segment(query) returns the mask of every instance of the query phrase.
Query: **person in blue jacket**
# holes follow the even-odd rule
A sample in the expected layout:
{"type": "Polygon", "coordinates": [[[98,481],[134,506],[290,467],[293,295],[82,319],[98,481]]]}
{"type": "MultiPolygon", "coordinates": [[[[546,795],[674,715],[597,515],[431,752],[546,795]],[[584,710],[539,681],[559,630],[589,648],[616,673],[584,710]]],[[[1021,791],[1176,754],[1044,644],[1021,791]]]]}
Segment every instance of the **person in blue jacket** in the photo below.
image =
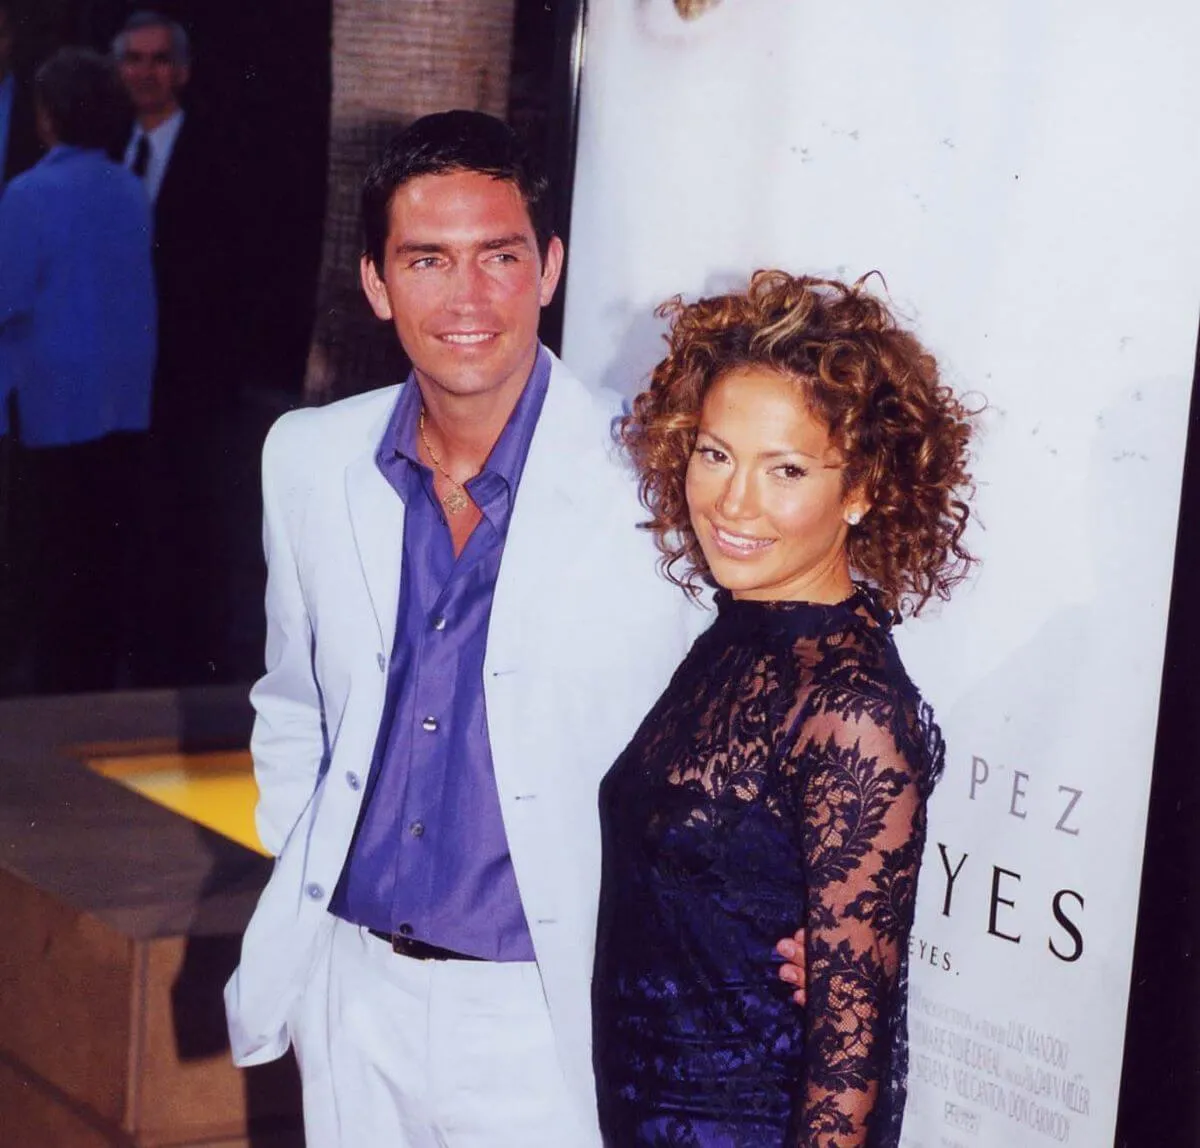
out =
{"type": "Polygon", "coordinates": [[[110,688],[115,681],[126,614],[122,590],[140,438],[148,426],[155,347],[155,310],[149,205],[140,181],[111,157],[128,123],[127,97],[106,59],[85,49],[64,48],[47,60],[35,76],[34,95],[39,132],[49,151],[39,163],[6,185],[0,206],[0,410],[15,396],[16,426],[10,428],[21,444],[18,503],[30,528],[27,592],[35,640],[32,685],[40,693],[110,688]]]}

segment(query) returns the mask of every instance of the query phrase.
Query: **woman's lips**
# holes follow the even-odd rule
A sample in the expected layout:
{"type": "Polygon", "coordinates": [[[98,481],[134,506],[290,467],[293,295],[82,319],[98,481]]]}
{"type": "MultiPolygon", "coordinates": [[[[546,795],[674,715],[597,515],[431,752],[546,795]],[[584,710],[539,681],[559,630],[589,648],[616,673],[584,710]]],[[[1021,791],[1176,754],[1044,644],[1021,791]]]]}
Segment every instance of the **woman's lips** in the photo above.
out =
{"type": "Polygon", "coordinates": [[[730,557],[741,558],[757,556],[773,544],[774,539],[766,539],[730,531],[710,523],[712,537],[720,552],[730,557]]]}

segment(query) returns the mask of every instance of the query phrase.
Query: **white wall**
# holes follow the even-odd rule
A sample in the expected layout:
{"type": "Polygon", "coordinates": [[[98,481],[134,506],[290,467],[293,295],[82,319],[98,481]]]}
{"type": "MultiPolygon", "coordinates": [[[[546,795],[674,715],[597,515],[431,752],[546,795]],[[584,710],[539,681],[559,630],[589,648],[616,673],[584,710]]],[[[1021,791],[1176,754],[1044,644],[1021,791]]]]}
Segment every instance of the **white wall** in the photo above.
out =
{"type": "Polygon", "coordinates": [[[989,404],[977,450],[980,575],[947,606],[903,627],[898,635],[909,669],[937,710],[950,747],[947,774],[934,800],[913,953],[912,1069],[906,1146],[996,1148],[1064,1142],[1095,1148],[1112,1139],[1183,448],[1200,298],[1200,7],[1192,3],[1026,0],[997,4],[731,0],[685,24],[668,0],[592,0],[589,14],[563,357],[587,380],[633,393],[659,354],[661,328],[650,312],[663,297],[725,289],[761,265],[853,278],[875,268],[957,387],[982,392],[989,404]],[[945,916],[948,876],[965,853],[945,916]]]}

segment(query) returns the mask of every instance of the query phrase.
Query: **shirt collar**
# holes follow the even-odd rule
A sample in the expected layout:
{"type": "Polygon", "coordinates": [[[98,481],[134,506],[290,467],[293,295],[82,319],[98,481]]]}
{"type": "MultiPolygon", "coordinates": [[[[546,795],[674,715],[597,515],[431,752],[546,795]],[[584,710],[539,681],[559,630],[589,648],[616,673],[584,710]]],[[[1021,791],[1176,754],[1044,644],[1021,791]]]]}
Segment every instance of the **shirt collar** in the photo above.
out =
{"type": "MultiPolygon", "coordinates": [[[[486,474],[500,478],[511,492],[518,485],[532,438],[548,388],[551,372],[551,359],[548,351],[539,343],[536,358],[528,380],[502,432],[478,476],[467,482],[469,488],[486,474]]],[[[403,386],[376,455],[377,465],[384,470],[391,460],[399,457],[414,465],[425,466],[417,459],[418,422],[422,404],[419,388],[411,374],[403,386]]]]}
{"type": "Polygon", "coordinates": [[[483,469],[502,478],[511,492],[519,483],[532,438],[548,388],[551,370],[550,353],[539,343],[534,364],[528,381],[506,425],[489,456],[483,469]]]}
{"type": "Polygon", "coordinates": [[[156,153],[162,153],[170,150],[181,129],[184,117],[184,112],[182,108],[178,108],[175,112],[149,131],[146,131],[139,126],[134,131],[134,141],[143,136],[148,138],[156,153]]]}

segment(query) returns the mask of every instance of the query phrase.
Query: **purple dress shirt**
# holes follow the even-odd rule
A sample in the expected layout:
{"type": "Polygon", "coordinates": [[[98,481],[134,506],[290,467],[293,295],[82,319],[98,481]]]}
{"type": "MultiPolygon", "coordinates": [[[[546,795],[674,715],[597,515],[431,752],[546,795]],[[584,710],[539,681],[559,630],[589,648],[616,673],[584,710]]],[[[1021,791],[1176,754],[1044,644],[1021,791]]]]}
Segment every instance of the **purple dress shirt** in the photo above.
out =
{"type": "Polygon", "coordinates": [[[493,768],[483,688],[483,664],[494,591],[517,488],[548,387],[551,367],[549,354],[540,346],[531,376],[482,471],[465,485],[483,515],[457,559],[442,506],[434,493],[433,473],[417,459],[417,429],[422,397],[412,379],[403,388],[376,457],[379,468],[405,504],[401,586],[385,706],[359,821],[330,910],[345,920],[383,932],[401,934],[465,954],[498,961],[534,960],[534,952],[512,865],[493,768]]]}

